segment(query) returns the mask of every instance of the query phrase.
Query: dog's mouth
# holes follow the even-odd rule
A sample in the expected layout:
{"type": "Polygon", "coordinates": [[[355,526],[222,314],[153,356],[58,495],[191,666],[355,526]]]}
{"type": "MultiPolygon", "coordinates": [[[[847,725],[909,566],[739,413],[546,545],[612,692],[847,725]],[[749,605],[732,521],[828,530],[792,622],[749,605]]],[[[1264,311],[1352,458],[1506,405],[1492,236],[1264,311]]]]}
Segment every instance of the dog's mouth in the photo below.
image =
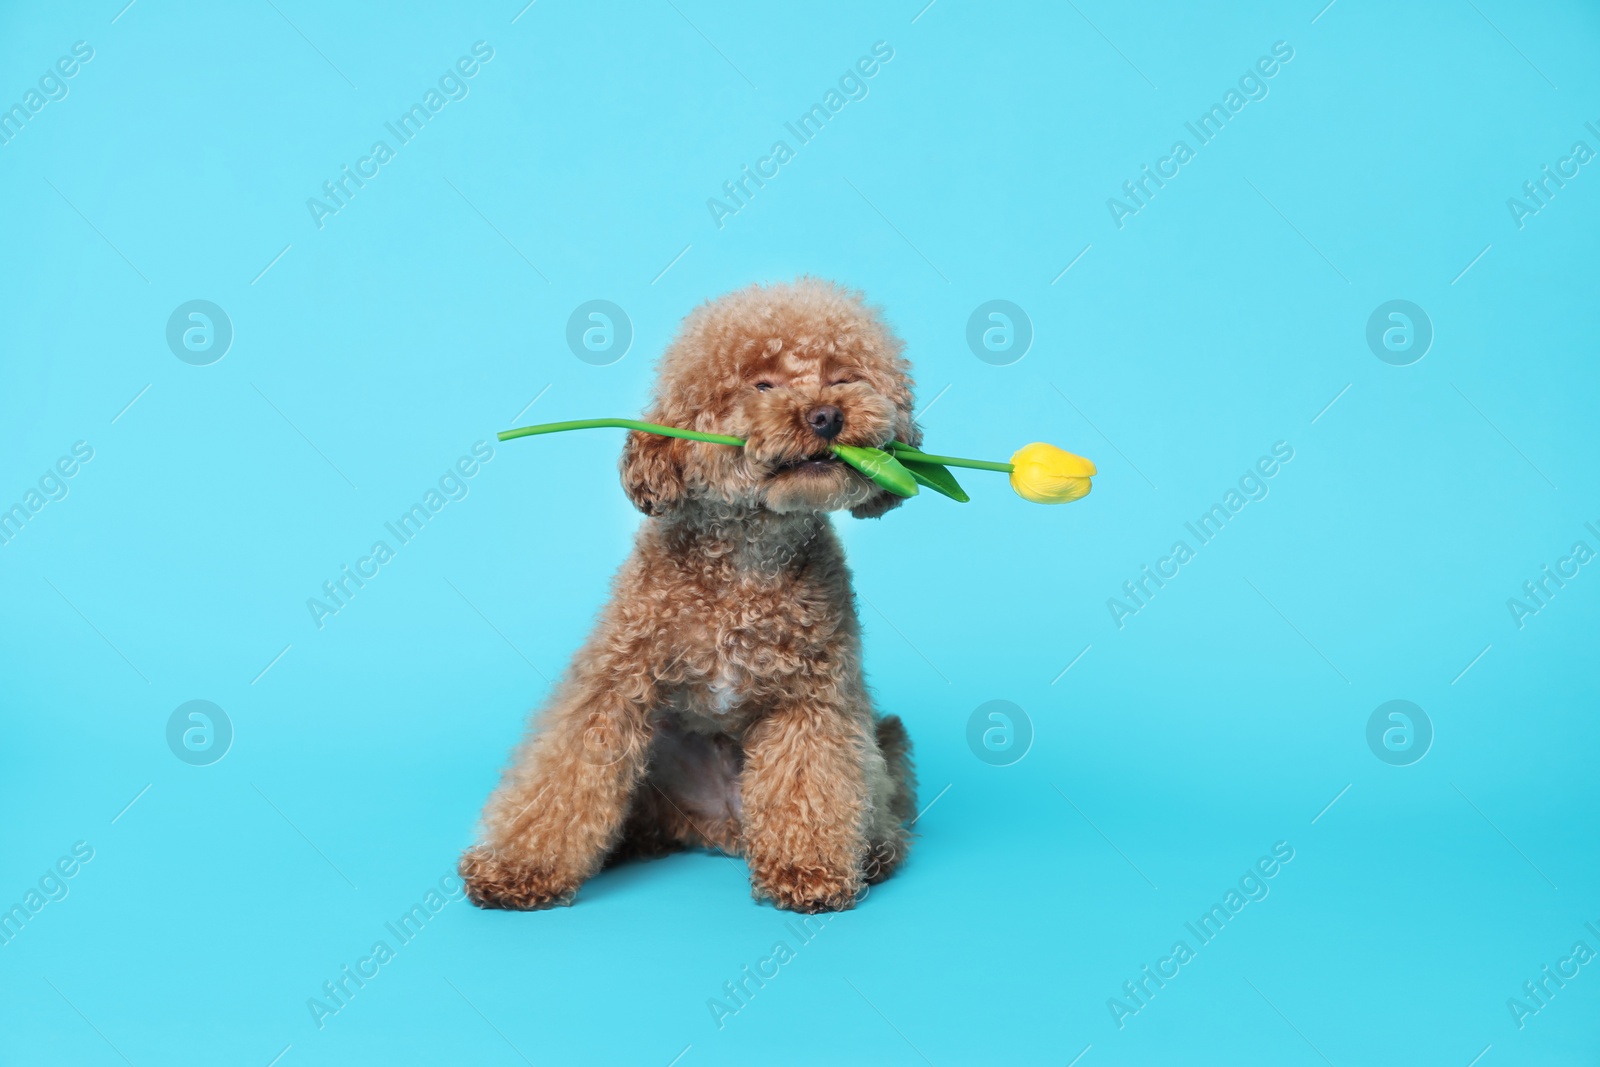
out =
{"type": "Polygon", "coordinates": [[[830,472],[841,467],[841,462],[831,452],[819,455],[802,457],[784,462],[774,467],[771,476],[775,478],[790,474],[811,475],[830,472]]]}

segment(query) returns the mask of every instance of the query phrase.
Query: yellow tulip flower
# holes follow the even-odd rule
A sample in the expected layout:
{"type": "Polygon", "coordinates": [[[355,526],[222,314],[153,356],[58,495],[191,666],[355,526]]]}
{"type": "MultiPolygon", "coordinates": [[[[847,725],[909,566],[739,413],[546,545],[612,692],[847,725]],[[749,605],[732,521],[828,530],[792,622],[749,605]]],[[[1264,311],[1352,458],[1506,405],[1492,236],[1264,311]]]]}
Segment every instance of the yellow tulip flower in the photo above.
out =
{"type": "Polygon", "coordinates": [[[1035,442],[1024,446],[1013,455],[1010,481],[1015,493],[1034,503],[1053,504],[1076,501],[1091,491],[1091,476],[1097,473],[1095,465],[1087,459],[1046,443],[1035,442]]]}

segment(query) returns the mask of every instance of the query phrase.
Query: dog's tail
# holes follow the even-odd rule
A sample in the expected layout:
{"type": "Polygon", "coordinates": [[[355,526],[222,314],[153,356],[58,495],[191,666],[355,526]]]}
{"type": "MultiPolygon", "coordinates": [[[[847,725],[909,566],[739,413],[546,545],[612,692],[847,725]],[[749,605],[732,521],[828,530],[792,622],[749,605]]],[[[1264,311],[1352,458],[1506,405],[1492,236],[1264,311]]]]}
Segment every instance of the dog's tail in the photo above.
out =
{"type": "Polygon", "coordinates": [[[897,716],[889,715],[876,720],[876,737],[880,750],[887,765],[893,788],[889,801],[890,808],[899,824],[908,827],[916,815],[916,777],[912,759],[911,742],[902,722],[897,716]]]}
{"type": "Polygon", "coordinates": [[[899,717],[889,715],[876,720],[876,740],[887,768],[889,783],[888,796],[878,800],[891,818],[878,820],[865,873],[869,883],[876,883],[885,879],[905,861],[913,834],[912,825],[917,818],[916,779],[911,753],[911,742],[899,717]]]}

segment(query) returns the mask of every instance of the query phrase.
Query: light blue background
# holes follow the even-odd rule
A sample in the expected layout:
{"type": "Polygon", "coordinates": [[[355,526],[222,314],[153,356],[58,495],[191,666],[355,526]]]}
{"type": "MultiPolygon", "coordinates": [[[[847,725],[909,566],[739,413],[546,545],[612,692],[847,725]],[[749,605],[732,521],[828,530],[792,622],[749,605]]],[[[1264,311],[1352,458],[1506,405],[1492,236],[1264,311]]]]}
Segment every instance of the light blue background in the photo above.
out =
{"type": "Polygon", "coordinates": [[[1600,14],[1579,3],[1124,5],[729,5],[660,0],[603,11],[560,0],[411,9],[261,0],[223,4],[10,4],[0,19],[0,103],[11,104],[80,39],[95,56],[0,154],[0,504],[9,506],[80,439],[95,456],[0,553],[1,905],[14,903],[78,840],[95,856],[0,953],[0,1061],[19,1064],[678,1063],[978,1063],[1581,1064],[1600,1056],[1600,967],[1588,966],[1519,1031],[1505,1002],[1600,923],[1594,654],[1600,570],[1588,566],[1519,630],[1505,602],[1598,524],[1595,250],[1600,174],[1592,163],[1520,230],[1505,203],[1600,121],[1600,14]],[[706,1003],[785,938],[788,916],[750,901],[742,863],[695,853],[602,875],[555,913],[486,913],[452,902],[319,1032],[305,1004],[451,868],[526,714],[578,644],[640,520],[618,490],[612,432],[512,442],[322,630],[305,605],[474,443],[518,422],[638,413],[659,352],[692,306],[729,289],[808,272],[858,286],[885,309],[916,364],[929,448],[991,459],[1045,439],[1096,459],[1095,493],[1072,508],[1037,508],[977,471],[965,507],[927,494],[877,523],[839,523],[857,576],[871,683],[914,736],[927,812],[911,865],[817,935],[721,1030],[706,1003]],[[1269,888],[1120,1030],[1106,1005],[1279,840],[1296,850],[1269,888]],[[1295,459],[1124,628],[1105,605],[1279,440],[1295,459]],[[717,229],[705,205],[879,40],[895,57],[740,213],[717,229]],[[495,58],[320,231],[305,204],[481,39],[495,58]],[[1120,231],[1105,204],[1281,39],[1295,58],[1120,231]],[[1020,363],[991,367],[965,347],[967,315],[995,297],[1027,309],[1036,339],[1020,363]],[[596,297],[626,308],[636,337],[619,363],[591,367],[565,347],[567,315],[596,297]],[[1020,763],[988,767],[966,747],[967,716],[991,698],[1019,703],[1037,735],[1020,763]],[[191,298],[225,307],[236,337],[220,363],[191,367],[166,347],[167,316],[191,298]],[[1410,367],[1380,363],[1363,338],[1373,308],[1398,297],[1427,309],[1436,338],[1410,367]],[[167,717],[192,698],[224,707],[236,733],[225,759],[197,769],[167,750],[167,717]],[[1437,733],[1420,763],[1390,767],[1366,746],[1367,717],[1391,698],[1417,702],[1437,733]]]}

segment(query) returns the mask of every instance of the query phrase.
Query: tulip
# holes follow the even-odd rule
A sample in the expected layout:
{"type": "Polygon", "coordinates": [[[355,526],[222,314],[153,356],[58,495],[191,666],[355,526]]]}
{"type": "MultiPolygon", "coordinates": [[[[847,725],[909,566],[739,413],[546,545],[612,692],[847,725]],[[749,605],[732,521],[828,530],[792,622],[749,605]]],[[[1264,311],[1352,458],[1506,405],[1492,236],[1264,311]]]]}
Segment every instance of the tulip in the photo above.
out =
{"type": "Polygon", "coordinates": [[[1091,461],[1049,444],[1036,442],[1025,446],[1013,455],[1010,481],[1015,493],[1030,501],[1045,504],[1065,503],[1077,500],[1091,492],[1091,476],[1098,472],[1091,461]]]}
{"type": "MultiPolygon", "coordinates": [[[[947,468],[951,466],[1008,473],[1013,489],[1023,498],[1036,503],[1063,503],[1080,499],[1091,490],[1090,477],[1097,472],[1093,462],[1046,443],[1032,443],[1018,450],[1007,463],[926,454],[901,441],[892,441],[884,449],[836,444],[830,447],[835,456],[887,491],[902,497],[915,496],[923,485],[962,503],[970,499],[947,468]]],[[[500,432],[497,436],[500,441],[548,433],[587,428],[623,428],[684,439],[742,448],[746,441],[739,437],[683,429],[631,419],[588,419],[534,425],[500,432]]]]}
{"type": "Polygon", "coordinates": [[[1028,501],[1045,504],[1065,503],[1080,499],[1089,493],[1091,486],[1090,478],[1098,471],[1091,461],[1046,443],[1032,443],[1017,451],[1009,463],[975,460],[957,457],[928,455],[897,441],[888,446],[893,455],[925,485],[965,503],[968,498],[944,466],[954,466],[1008,473],[1014,491],[1028,501]],[[948,485],[935,484],[932,480],[924,480],[924,473],[932,477],[942,474],[948,485]]]}

